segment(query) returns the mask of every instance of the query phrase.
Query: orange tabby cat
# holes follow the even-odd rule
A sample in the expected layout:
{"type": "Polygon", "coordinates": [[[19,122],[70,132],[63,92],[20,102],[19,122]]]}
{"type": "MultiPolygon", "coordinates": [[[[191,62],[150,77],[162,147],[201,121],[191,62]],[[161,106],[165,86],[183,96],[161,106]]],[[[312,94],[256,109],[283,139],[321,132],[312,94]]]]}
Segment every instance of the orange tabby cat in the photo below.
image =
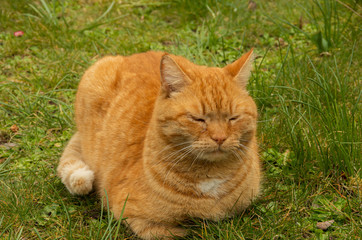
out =
{"type": "Polygon", "coordinates": [[[165,238],[175,236],[185,236],[186,230],[177,225],[180,221],[192,217],[217,220],[239,213],[249,205],[259,192],[261,174],[256,139],[257,108],[253,100],[248,94],[246,87],[252,66],[252,50],[233,63],[223,68],[208,67],[195,65],[184,58],[161,52],[147,52],[126,57],[120,56],[103,58],[87,70],[80,83],[75,102],[77,131],[65,149],[58,168],[58,175],[72,194],[88,194],[94,187],[102,197],[107,194],[110,207],[115,215],[119,217],[126,200],[126,206],[123,216],[132,230],[143,239],[165,238]]]}

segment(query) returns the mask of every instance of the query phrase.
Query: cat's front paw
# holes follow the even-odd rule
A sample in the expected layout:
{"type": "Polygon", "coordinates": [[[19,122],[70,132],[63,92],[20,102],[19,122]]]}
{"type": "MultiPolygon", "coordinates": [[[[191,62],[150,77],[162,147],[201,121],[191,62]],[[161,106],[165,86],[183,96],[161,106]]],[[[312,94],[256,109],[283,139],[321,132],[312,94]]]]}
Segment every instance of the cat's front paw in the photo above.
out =
{"type": "Polygon", "coordinates": [[[94,175],[93,171],[87,168],[82,168],[75,170],[71,175],[69,179],[69,186],[67,186],[69,191],[73,194],[81,195],[86,194],[87,194],[91,191],[93,187],[94,175]]]}

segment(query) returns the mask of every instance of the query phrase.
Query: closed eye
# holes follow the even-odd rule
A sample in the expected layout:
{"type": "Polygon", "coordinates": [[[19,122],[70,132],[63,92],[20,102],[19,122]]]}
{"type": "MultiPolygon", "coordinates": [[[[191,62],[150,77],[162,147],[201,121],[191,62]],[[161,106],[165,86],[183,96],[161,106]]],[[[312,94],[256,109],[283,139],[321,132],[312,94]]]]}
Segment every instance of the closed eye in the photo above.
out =
{"type": "Polygon", "coordinates": [[[204,123],[206,122],[205,119],[191,115],[188,115],[188,117],[194,121],[204,123]]]}
{"type": "Polygon", "coordinates": [[[229,121],[234,121],[240,118],[238,117],[240,116],[234,116],[230,118],[229,117],[229,121]]]}
{"type": "Polygon", "coordinates": [[[199,122],[205,122],[205,119],[194,117],[192,117],[193,120],[199,122]]]}

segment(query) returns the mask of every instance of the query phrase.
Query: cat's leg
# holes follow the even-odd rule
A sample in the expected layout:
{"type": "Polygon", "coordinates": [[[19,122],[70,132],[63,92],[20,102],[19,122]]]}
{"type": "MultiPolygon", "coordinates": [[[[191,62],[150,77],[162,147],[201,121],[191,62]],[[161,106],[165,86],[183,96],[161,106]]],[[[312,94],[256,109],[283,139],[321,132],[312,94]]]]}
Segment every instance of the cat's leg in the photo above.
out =
{"type": "Polygon", "coordinates": [[[60,177],[62,182],[63,182],[71,194],[87,194],[92,190],[94,178],[94,174],[92,170],[88,167],[82,159],[80,137],[78,132],[73,135],[73,136],[67,145],[60,159],[59,165],[57,169],[58,176],[60,177]]]}
{"type": "Polygon", "coordinates": [[[128,224],[132,230],[134,232],[140,237],[143,239],[147,240],[162,239],[172,239],[175,237],[182,237],[186,236],[187,232],[186,230],[180,227],[178,227],[176,223],[172,224],[173,223],[159,223],[151,221],[146,219],[136,218],[130,218],[126,220],[128,224]]]}

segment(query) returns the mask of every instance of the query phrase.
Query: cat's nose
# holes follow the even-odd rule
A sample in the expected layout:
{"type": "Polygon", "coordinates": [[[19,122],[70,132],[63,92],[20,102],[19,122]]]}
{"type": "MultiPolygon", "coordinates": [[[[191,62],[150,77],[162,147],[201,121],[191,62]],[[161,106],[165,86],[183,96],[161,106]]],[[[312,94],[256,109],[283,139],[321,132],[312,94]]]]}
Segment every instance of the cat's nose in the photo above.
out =
{"type": "Polygon", "coordinates": [[[227,136],[222,134],[218,135],[215,135],[211,136],[212,140],[214,140],[218,145],[222,145],[225,140],[227,139],[227,136]]]}

